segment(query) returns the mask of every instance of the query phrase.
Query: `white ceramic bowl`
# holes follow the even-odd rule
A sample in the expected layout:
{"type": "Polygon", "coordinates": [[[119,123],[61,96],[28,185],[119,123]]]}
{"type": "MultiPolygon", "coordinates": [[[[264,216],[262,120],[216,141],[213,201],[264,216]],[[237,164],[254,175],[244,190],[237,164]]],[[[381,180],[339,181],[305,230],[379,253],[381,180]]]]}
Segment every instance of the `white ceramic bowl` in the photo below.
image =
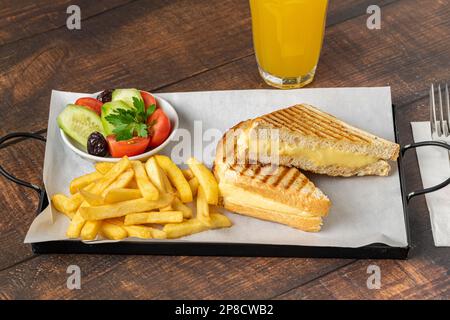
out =
{"type": "MultiPolygon", "coordinates": [[[[157,147],[139,155],[129,157],[130,160],[145,160],[151,156],[159,152],[168,144],[178,128],[179,124],[179,120],[178,115],[174,107],[167,101],[153,94],[157,102],[158,107],[162,109],[168,117],[171,123],[171,132],[167,139],[163,143],[157,147]]],[[[66,146],[81,157],[87,160],[97,162],[117,162],[122,158],[105,157],[101,157],[92,155],[86,152],[86,148],[81,145],[77,142],[64,133],[64,131],[60,129],[60,133],[63,140],[66,146]]]]}

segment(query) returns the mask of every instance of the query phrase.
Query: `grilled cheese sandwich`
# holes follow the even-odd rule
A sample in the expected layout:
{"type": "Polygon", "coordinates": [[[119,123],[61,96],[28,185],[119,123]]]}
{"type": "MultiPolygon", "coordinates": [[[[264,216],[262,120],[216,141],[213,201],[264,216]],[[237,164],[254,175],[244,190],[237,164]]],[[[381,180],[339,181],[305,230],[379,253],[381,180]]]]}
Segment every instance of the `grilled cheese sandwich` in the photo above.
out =
{"type": "Polygon", "coordinates": [[[274,154],[278,157],[279,165],[293,166],[317,173],[335,176],[370,175],[376,175],[385,176],[389,174],[390,168],[388,161],[397,159],[399,151],[398,145],[351,126],[309,105],[303,104],[283,109],[239,124],[241,131],[237,140],[238,148],[249,154],[249,161],[257,161],[263,164],[272,163],[274,154]]]}
{"type": "Polygon", "coordinates": [[[235,154],[228,154],[225,147],[226,134],[219,143],[216,152],[216,157],[213,170],[219,185],[222,206],[231,211],[245,215],[285,224],[304,231],[315,232],[320,230],[322,223],[322,217],[327,215],[330,205],[329,199],[305,176],[298,169],[281,166],[272,167],[271,165],[251,164],[247,162],[240,163],[235,154]]]}
{"type": "MultiPolygon", "coordinates": [[[[274,150],[279,156],[286,157],[303,157],[317,166],[331,166],[335,165],[340,166],[346,166],[352,168],[361,168],[377,162],[379,159],[373,156],[342,151],[327,147],[315,147],[310,149],[296,145],[296,144],[284,142],[278,142],[278,150],[274,150]]],[[[269,140],[266,139],[258,141],[257,147],[259,152],[264,155],[271,155],[273,143],[269,140]]],[[[240,135],[237,141],[238,147],[243,148],[250,145],[250,139],[248,131],[240,135]]]]}

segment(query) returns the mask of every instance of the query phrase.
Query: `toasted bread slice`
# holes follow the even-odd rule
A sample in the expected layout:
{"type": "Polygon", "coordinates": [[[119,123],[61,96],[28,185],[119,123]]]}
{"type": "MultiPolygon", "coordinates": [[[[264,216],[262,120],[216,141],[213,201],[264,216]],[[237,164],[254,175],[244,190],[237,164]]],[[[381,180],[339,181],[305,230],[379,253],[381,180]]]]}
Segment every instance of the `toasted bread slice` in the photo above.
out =
{"type": "Polygon", "coordinates": [[[305,176],[296,168],[290,168],[283,166],[276,166],[256,164],[250,164],[245,161],[241,163],[238,158],[228,152],[236,149],[225,149],[226,134],[219,143],[217,147],[213,171],[218,181],[221,195],[221,204],[228,210],[253,217],[285,224],[302,230],[314,232],[320,230],[322,223],[322,217],[327,215],[331,204],[329,199],[305,176]]]}
{"type": "Polygon", "coordinates": [[[271,150],[268,143],[278,138],[277,153],[279,164],[287,166],[293,166],[305,170],[333,176],[374,175],[385,176],[389,174],[390,168],[388,161],[397,159],[399,152],[399,145],[386,140],[349,125],[338,119],[307,104],[301,104],[273,112],[257,118],[240,123],[237,127],[242,129],[241,137],[238,141],[239,146],[247,152],[250,161],[257,161],[263,164],[273,163],[273,159],[268,156],[271,150]],[[256,138],[259,144],[258,151],[248,150],[250,144],[256,138]]]}

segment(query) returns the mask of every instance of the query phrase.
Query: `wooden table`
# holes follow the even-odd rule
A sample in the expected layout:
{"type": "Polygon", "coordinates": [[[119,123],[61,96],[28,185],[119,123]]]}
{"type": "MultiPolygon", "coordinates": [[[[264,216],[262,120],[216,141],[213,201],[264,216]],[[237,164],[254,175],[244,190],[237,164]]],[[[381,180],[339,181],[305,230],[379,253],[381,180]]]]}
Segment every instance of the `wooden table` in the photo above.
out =
{"type": "MultiPolygon", "coordinates": [[[[249,7],[247,0],[145,0],[78,0],[82,15],[81,30],[67,30],[66,25],[66,9],[71,1],[21,1],[5,0],[0,11],[0,136],[12,131],[34,131],[45,134],[51,89],[81,92],[95,92],[102,88],[135,87],[157,92],[259,88],[267,88],[258,74],[252,45],[249,7]]],[[[423,197],[413,200],[411,206],[412,250],[408,261],[223,257],[60,255],[33,255],[29,245],[22,244],[25,234],[35,215],[37,201],[35,193],[0,177],[0,298],[67,299],[79,298],[172,299],[186,298],[199,299],[227,298],[296,299],[324,298],[329,299],[450,298],[450,249],[434,247],[427,208],[423,197]],[[82,273],[82,291],[66,289],[67,267],[73,264],[80,266],[82,273]],[[367,290],[367,266],[375,264],[381,268],[381,290],[367,290]]],[[[325,40],[317,75],[312,87],[391,86],[394,101],[400,113],[400,142],[404,144],[412,141],[410,122],[428,119],[428,88],[431,83],[448,79],[450,68],[450,2],[446,0],[331,0],[325,40]],[[368,30],[366,9],[371,4],[379,4],[382,14],[382,30],[368,30]]],[[[0,164],[27,180],[41,184],[44,149],[40,142],[21,141],[3,148],[0,153],[0,164]]],[[[415,157],[412,153],[407,159],[408,191],[422,187],[415,157]]]]}

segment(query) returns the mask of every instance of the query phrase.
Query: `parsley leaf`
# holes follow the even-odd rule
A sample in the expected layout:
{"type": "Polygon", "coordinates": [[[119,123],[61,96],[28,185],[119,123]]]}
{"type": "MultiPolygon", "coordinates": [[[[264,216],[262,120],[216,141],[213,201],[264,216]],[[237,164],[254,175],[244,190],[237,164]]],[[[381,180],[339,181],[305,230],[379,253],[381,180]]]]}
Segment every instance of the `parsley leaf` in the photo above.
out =
{"type": "Polygon", "coordinates": [[[156,105],[154,104],[153,104],[149,106],[146,112],[146,116],[148,117],[153,114],[156,109],[156,105]]]}
{"type": "Polygon", "coordinates": [[[133,97],[133,101],[134,109],[125,109],[121,108],[114,110],[114,112],[104,118],[114,126],[113,132],[116,136],[117,141],[129,140],[135,136],[142,137],[149,137],[149,129],[147,123],[146,123],[149,116],[153,114],[156,109],[156,105],[153,104],[146,109],[145,108],[144,100],[133,97]]]}

